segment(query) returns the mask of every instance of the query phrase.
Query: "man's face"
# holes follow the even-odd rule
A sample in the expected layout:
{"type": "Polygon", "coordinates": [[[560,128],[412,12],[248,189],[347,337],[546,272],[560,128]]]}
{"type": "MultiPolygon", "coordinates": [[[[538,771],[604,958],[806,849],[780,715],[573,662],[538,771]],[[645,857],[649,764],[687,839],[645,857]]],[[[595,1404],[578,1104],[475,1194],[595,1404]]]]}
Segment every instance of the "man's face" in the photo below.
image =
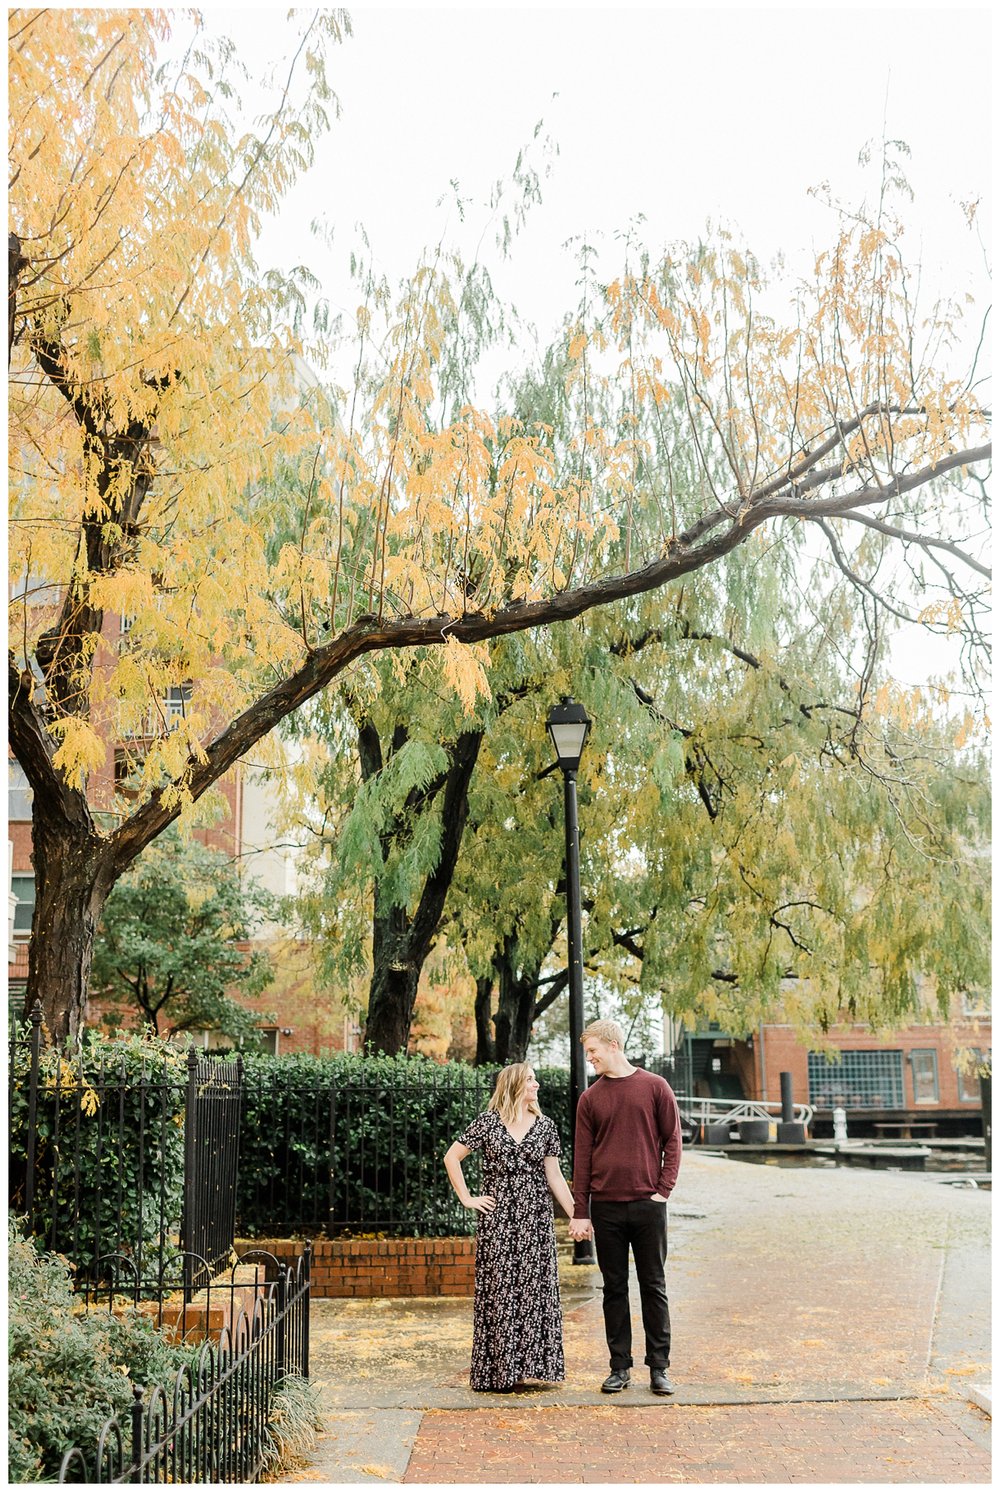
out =
{"type": "Polygon", "coordinates": [[[584,1044],[584,1055],[592,1067],[596,1075],[600,1076],[614,1060],[614,1056],[619,1050],[617,1044],[609,1044],[595,1037],[588,1037],[584,1044]]]}

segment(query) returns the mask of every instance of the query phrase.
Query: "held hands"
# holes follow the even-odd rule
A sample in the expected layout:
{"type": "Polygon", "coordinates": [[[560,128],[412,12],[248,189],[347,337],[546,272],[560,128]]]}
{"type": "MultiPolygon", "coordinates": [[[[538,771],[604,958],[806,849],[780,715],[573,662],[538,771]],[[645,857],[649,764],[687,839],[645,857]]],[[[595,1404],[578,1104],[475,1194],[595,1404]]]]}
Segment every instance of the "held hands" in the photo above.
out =
{"type": "Polygon", "coordinates": [[[485,1213],[494,1210],[496,1205],[495,1199],[489,1196],[475,1196],[470,1198],[463,1205],[472,1210],[485,1213]]]}
{"type": "Polygon", "coordinates": [[[571,1240],[575,1242],[593,1238],[593,1227],[591,1221],[586,1218],[569,1218],[569,1233],[571,1240]]]}

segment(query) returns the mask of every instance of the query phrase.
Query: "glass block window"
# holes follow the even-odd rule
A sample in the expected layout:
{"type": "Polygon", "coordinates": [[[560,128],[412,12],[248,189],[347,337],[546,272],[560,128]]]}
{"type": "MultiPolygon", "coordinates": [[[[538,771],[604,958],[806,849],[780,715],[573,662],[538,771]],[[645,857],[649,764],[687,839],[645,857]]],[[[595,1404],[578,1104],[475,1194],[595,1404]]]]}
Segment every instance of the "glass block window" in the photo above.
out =
{"type": "Polygon", "coordinates": [[[904,1096],[902,1052],[897,1050],[854,1050],[841,1052],[839,1061],[829,1062],[821,1053],[808,1054],[809,1102],[819,1107],[868,1108],[899,1108],[904,1106],[904,1096]]]}
{"type": "Polygon", "coordinates": [[[939,1091],[936,1050],[931,1049],[915,1049],[910,1054],[913,1083],[914,1103],[939,1103],[939,1091]]]}

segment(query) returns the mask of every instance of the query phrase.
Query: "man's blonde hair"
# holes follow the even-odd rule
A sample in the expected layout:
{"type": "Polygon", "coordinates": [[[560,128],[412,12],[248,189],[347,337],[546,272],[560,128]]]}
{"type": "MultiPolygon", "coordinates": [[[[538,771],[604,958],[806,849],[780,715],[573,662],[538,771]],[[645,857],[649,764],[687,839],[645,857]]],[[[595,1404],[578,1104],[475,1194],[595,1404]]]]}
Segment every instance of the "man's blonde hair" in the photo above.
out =
{"type": "Polygon", "coordinates": [[[607,1044],[617,1044],[620,1049],[624,1051],[624,1033],[622,1028],[616,1021],[600,1019],[590,1023],[584,1030],[580,1039],[585,1043],[588,1038],[595,1038],[607,1044]]]}
{"type": "MultiPolygon", "coordinates": [[[[503,1122],[509,1125],[517,1121],[529,1078],[534,1075],[532,1066],[528,1063],[516,1063],[504,1067],[498,1074],[494,1091],[486,1109],[496,1111],[503,1122]]],[[[536,1098],[528,1106],[528,1112],[537,1116],[542,1114],[536,1098]]]]}

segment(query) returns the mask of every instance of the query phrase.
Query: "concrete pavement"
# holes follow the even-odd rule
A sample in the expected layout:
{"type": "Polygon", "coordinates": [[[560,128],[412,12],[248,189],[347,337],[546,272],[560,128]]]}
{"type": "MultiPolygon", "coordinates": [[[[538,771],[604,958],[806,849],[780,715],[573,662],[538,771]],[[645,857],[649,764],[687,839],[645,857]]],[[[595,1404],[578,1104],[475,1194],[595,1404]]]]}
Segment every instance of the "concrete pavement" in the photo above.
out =
{"type": "Polygon", "coordinates": [[[751,1165],[689,1150],[671,1203],[668,1278],[674,1337],[675,1398],[661,1401],[649,1392],[636,1302],[633,1387],[613,1400],[598,1391],[607,1368],[597,1270],[562,1262],[567,1375],[565,1384],[509,1395],[473,1394],[468,1388],[471,1300],[314,1301],[311,1368],[323,1400],[326,1428],[302,1482],[404,1481],[421,1483],[598,1482],[989,1482],[989,1418],[969,1401],[969,1387],[990,1382],[990,1194],[916,1174],[751,1165]]]}

